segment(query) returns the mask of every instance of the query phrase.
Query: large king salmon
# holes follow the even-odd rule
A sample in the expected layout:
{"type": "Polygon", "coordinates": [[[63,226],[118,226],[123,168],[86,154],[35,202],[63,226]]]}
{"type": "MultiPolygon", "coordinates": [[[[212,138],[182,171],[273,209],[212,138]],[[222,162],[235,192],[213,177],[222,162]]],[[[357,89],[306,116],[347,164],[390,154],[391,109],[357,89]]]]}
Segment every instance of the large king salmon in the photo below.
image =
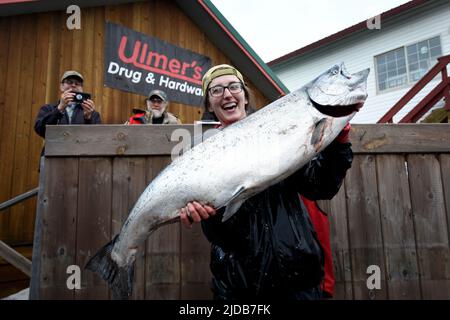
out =
{"type": "Polygon", "coordinates": [[[126,299],[130,297],[132,290],[135,256],[138,246],[144,242],[149,235],[161,225],[178,221],[180,208],[192,201],[210,205],[218,209],[226,206],[223,221],[229,218],[237,211],[244,201],[270,186],[279,182],[298,170],[331,143],[353,116],[367,97],[366,84],[369,68],[354,74],[347,74],[343,63],[334,66],[306,85],[224,129],[186,152],[171,163],[149,184],[137,201],[118,235],[91,258],[85,268],[99,273],[112,289],[114,298],[126,299]]]}

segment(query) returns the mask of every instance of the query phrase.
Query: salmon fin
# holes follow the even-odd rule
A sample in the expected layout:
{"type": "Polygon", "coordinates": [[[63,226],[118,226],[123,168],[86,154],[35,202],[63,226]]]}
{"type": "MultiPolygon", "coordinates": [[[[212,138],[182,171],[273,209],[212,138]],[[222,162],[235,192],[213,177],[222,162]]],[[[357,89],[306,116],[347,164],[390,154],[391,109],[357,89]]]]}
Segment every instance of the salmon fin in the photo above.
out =
{"type": "Polygon", "coordinates": [[[237,200],[233,201],[227,205],[222,219],[222,222],[225,222],[235,214],[241,206],[245,200],[235,199],[237,200]]]}
{"type": "Polygon", "coordinates": [[[234,193],[230,199],[225,205],[226,207],[222,220],[222,222],[224,222],[233,216],[241,206],[244,201],[239,199],[239,196],[247,189],[243,186],[240,186],[234,193]]]}
{"type": "Polygon", "coordinates": [[[312,134],[310,143],[314,146],[316,150],[318,150],[322,144],[322,141],[325,129],[327,127],[328,123],[328,119],[327,118],[323,118],[321,119],[315,123],[315,127],[312,134]]]}
{"type": "Polygon", "coordinates": [[[111,258],[111,253],[115,243],[118,239],[118,234],[115,238],[98,251],[88,262],[85,267],[87,269],[97,273],[107,282],[113,294],[113,298],[116,299],[127,300],[131,296],[132,290],[134,270],[134,262],[130,265],[121,267],[111,258]]]}

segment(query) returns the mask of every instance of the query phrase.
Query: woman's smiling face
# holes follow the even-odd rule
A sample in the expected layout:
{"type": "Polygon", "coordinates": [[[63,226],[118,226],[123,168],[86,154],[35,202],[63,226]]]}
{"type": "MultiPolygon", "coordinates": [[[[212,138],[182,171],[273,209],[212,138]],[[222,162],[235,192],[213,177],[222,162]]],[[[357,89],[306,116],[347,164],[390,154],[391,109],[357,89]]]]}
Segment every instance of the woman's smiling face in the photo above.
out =
{"type": "Polygon", "coordinates": [[[211,95],[210,89],[216,86],[226,87],[233,83],[240,83],[240,80],[234,75],[224,75],[216,78],[211,81],[208,91],[209,107],[209,112],[214,112],[216,116],[223,125],[226,126],[240,120],[246,116],[246,112],[245,107],[248,102],[245,96],[245,92],[243,89],[238,93],[231,93],[229,89],[225,88],[222,95],[217,97],[211,95]]]}

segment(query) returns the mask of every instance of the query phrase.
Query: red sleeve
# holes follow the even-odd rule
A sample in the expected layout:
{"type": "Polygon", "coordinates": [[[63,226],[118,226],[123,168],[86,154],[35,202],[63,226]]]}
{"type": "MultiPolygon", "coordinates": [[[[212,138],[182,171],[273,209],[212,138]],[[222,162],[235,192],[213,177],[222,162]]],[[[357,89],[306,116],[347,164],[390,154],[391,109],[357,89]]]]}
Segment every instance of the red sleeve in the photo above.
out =
{"type": "Polygon", "coordinates": [[[315,201],[312,201],[302,196],[301,197],[308,211],[310,218],[318,237],[318,239],[323,250],[325,259],[324,269],[325,273],[323,284],[323,291],[331,297],[333,297],[334,291],[335,280],[333,266],[331,247],[330,240],[330,229],[328,217],[326,213],[321,210],[317,205],[315,201]]]}

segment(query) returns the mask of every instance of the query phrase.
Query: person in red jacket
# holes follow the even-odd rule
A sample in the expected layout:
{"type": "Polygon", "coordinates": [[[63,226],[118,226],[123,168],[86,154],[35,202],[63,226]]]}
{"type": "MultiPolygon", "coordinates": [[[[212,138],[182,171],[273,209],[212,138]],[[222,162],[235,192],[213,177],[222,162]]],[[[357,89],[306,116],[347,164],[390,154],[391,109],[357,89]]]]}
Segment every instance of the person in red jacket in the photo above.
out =
{"type": "Polygon", "coordinates": [[[167,95],[164,91],[160,90],[152,90],[146,100],[146,108],[134,108],[132,111],[132,115],[126,123],[125,121],[125,125],[132,124],[181,124],[180,119],[175,115],[167,111],[168,106],[169,104],[167,95]]]}
{"type": "Polygon", "coordinates": [[[332,298],[334,295],[334,289],[335,281],[330,240],[330,227],[329,223],[328,216],[325,212],[321,210],[315,201],[310,200],[303,196],[300,196],[306,207],[311,221],[313,225],[324,254],[324,276],[322,284],[322,290],[323,298],[332,298]]]}

